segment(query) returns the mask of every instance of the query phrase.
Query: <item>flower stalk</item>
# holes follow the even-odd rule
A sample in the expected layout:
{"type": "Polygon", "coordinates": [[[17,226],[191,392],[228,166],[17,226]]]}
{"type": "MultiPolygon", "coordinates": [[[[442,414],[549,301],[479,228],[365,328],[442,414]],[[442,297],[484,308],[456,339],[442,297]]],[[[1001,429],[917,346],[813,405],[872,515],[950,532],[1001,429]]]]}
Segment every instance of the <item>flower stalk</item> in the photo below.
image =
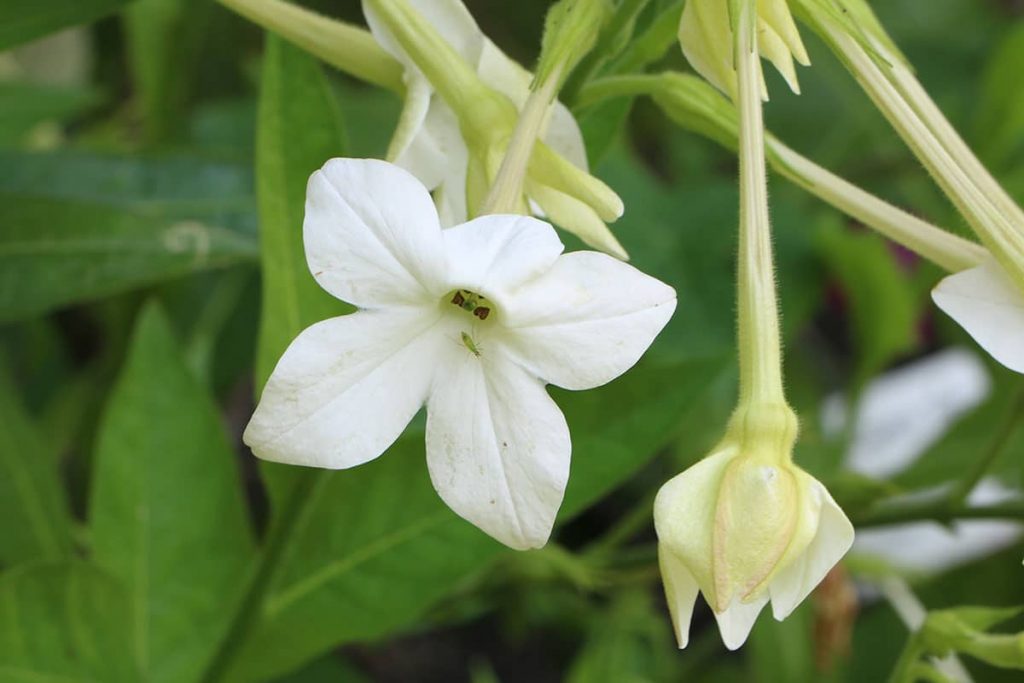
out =
{"type": "Polygon", "coordinates": [[[738,418],[755,406],[772,406],[772,412],[785,405],[782,375],[781,342],[769,218],[760,79],[760,60],[757,45],[757,25],[754,1],[741,2],[735,39],[739,122],[740,211],[738,277],[738,314],[740,393],[738,418]]]}
{"type": "Polygon", "coordinates": [[[398,61],[381,48],[371,34],[364,29],[339,20],[328,18],[294,4],[280,0],[219,0],[223,5],[260,26],[281,36],[331,65],[356,78],[398,93],[404,92],[402,68],[398,61]]]}
{"type": "MultiPolygon", "coordinates": [[[[959,140],[947,123],[942,124],[938,133],[921,116],[921,97],[915,101],[916,108],[908,102],[903,91],[885,73],[897,73],[901,67],[880,64],[861,44],[826,17],[811,15],[817,27],[828,43],[855,77],[878,108],[923,164],[984,244],[1018,287],[1024,289],[1024,216],[982,166],[959,140]]],[[[913,86],[907,75],[894,77],[908,92],[916,92],[919,86],[913,86]]],[[[929,104],[923,108],[929,111],[928,118],[933,126],[942,115],[929,104]]]]}
{"type": "MultiPolygon", "coordinates": [[[[766,132],[765,147],[767,163],[778,173],[803,189],[891,240],[905,247],[949,272],[958,272],[978,265],[989,256],[984,247],[925,221],[877,197],[811,161],[766,132]]],[[[718,91],[698,77],[671,72],[661,74],[616,76],[594,80],[582,90],[578,101],[581,106],[589,106],[610,98],[649,95],[673,121],[682,127],[705,136],[734,151],[738,144],[738,116],[735,107],[718,91]]]]}
{"type": "Polygon", "coordinates": [[[479,215],[498,213],[528,213],[524,201],[524,190],[526,174],[535,145],[550,111],[551,104],[557,93],[561,70],[559,67],[537,88],[532,91],[523,108],[499,169],[484,201],[479,210],[479,215]]]}

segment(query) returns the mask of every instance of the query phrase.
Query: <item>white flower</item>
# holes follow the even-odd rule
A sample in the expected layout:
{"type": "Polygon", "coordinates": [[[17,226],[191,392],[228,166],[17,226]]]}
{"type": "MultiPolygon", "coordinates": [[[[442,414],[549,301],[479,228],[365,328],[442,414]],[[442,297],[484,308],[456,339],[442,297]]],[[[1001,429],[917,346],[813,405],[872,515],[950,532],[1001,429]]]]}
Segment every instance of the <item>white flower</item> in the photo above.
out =
{"type": "Polygon", "coordinates": [[[554,230],[541,220],[517,215],[488,215],[442,231],[430,194],[412,175],[392,164],[375,160],[333,159],[309,179],[303,238],[310,270],[323,289],[362,310],[312,325],[296,338],[283,355],[268,382],[243,439],[258,457],[272,461],[336,469],[352,467],[376,458],[392,444],[423,405],[427,404],[426,449],[430,477],[439,494],[454,511],[507,545],[519,549],[538,547],[547,542],[569,472],[570,436],[563,415],[543,387],[548,382],[574,391],[599,386],[622,374],[640,358],[675,310],[674,289],[607,255],[585,251],[566,254],[554,230]]]}
{"type": "Polygon", "coordinates": [[[978,344],[998,362],[1019,373],[1024,373],[1024,293],[1015,284],[1005,270],[990,258],[979,266],[947,276],[933,290],[932,297],[937,306],[953,319],[976,340],[978,344]]]}
{"type": "Polygon", "coordinates": [[[659,562],[680,649],[687,645],[693,608],[698,592],[702,592],[713,611],[726,646],[733,651],[744,643],[761,609],[771,600],[774,618],[782,620],[799,605],[849,549],[854,537],[853,527],[822,484],[793,464],[747,453],[728,438],[715,452],[666,483],[659,492],[655,504],[655,524],[659,541],[659,562]]]}
{"type": "MultiPolygon", "coordinates": [[[[442,226],[446,227],[466,221],[470,213],[467,204],[467,181],[482,182],[469,178],[470,154],[457,117],[368,4],[364,2],[364,11],[369,27],[381,46],[405,66],[406,93],[404,109],[388,153],[389,159],[414,175],[435,194],[442,226]]],[[[411,4],[475,71],[483,82],[509,99],[519,110],[530,94],[531,74],[501,51],[481,30],[460,0],[409,0],[411,4]]],[[[535,181],[528,181],[526,191],[532,202],[531,208],[537,215],[550,217],[555,223],[578,236],[589,245],[624,259],[626,252],[593,208],[576,198],[535,181]]],[[[548,120],[539,138],[577,168],[589,171],[583,136],[571,112],[557,100],[551,108],[548,120]]]]}

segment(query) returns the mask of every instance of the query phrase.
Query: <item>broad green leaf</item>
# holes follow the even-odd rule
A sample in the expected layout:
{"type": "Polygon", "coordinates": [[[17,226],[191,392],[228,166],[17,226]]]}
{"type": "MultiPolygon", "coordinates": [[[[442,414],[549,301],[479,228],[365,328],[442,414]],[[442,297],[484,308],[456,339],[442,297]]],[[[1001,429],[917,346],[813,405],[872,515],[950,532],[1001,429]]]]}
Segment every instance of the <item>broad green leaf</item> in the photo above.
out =
{"type": "Polygon", "coordinates": [[[130,656],[136,633],[131,626],[128,596],[122,585],[106,574],[88,564],[73,562],[69,563],[32,565],[13,570],[0,577],[0,679],[6,683],[136,683],[141,680],[130,656]]]}
{"type": "MultiPolygon", "coordinates": [[[[487,562],[501,555],[504,548],[447,509],[432,488],[425,467],[423,433],[413,429],[377,461],[350,470],[325,474],[309,499],[301,527],[295,532],[286,564],[265,605],[264,622],[238,660],[237,681],[262,674],[284,672],[339,643],[378,638],[408,625],[487,562]]],[[[569,519],[631,475],[672,439],[683,416],[701,401],[705,389],[729,366],[721,357],[668,364],[643,363],[621,379],[592,392],[557,392],[556,398],[566,414],[574,440],[572,473],[560,519],[569,519]]]]}
{"type": "Polygon", "coordinates": [[[63,87],[13,82],[0,83],[0,145],[12,147],[22,143],[29,132],[41,123],[53,121],[59,122],[83,112],[97,103],[99,99],[95,91],[84,88],[63,87]]]}
{"type": "Polygon", "coordinates": [[[788,683],[816,683],[822,674],[815,667],[814,617],[812,606],[806,602],[782,622],[769,618],[768,610],[762,613],[755,624],[746,647],[749,654],[750,680],[765,683],[784,681],[788,683]]]}
{"type": "Polygon", "coordinates": [[[614,602],[591,621],[588,637],[572,664],[567,677],[567,683],[640,683],[665,680],[678,680],[678,671],[672,676],[672,665],[676,648],[668,620],[660,609],[655,609],[652,593],[637,591],[622,591],[614,598],[614,602]]]}
{"type": "Polygon", "coordinates": [[[896,358],[913,350],[916,343],[916,322],[919,298],[910,278],[900,270],[896,257],[882,238],[871,232],[855,232],[830,222],[816,236],[823,257],[840,284],[848,306],[852,336],[857,348],[854,384],[858,387],[896,358]]]}
{"type": "Polygon", "coordinates": [[[256,370],[257,386],[262,387],[281,354],[300,331],[314,322],[351,311],[351,307],[338,301],[322,290],[310,274],[305,258],[302,235],[306,183],[310,175],[329,159],[340,155],[344,148],[344,135],[337,104],[333,99],[318,63],[310,56],[274,35],[267,33],[258,118],[256,173],[259,206],[261,259],[263,278],[263,302],[256,370]]]}
{"type": "Polygon", "coordinates": [[[30,154],[0,152],[0,273],[0,321],[30,317],[66,305],[94,299],[193,272],[250,261],[256,257],[250,173],[242,167],[183,158],[151,159],[101,156],[78,153],[30,154]]]}
{"type": "Polygon", "coordinates": [[[126,4],[131,0],[4,0],[0,5],[0,51],[66,27],[93,21],[118,9],[126,4]]]}
{"type": "Polygon", "coordinates": [[[137,638],[133,655],[146,679],[158,683],[195,681],[217,641],[244,582],[253,547],[234,454],[221,425],[216,405],[190,372],[163,313],[153,304],[140,313],[131,349],[107,407],[98,440],[90,509],[90,521],[95,561],[128,585],[132,598],[132,622],[137,638]]]}
{"type": "Polygon", "coordinates": [[[7,565],[38,559],[58,559],[71,555],[71,520],[53,452],[22,404],[14,384],[8,376],[5,368],[0,367],[0,482],[0,563],[7,565]]]}

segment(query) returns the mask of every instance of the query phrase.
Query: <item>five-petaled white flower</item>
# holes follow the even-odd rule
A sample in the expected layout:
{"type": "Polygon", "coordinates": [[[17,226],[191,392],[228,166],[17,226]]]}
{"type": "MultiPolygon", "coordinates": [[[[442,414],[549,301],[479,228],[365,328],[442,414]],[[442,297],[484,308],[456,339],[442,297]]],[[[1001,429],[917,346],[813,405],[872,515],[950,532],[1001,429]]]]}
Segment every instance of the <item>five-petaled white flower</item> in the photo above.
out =
{"type": "Polygon", "coordinates": [[[945,277],[933,290],[932,296],[937,306],[953,319],[974,338],[977,343],[997,361],[1010,369],[1024,374],[1024,292],[1014,282],[1007,272],[992,258],[977,266],[945,277]]]}
{"type": "Polygon", "coordinates": [[[326,291],[362,310],[311,325],[291,343],[269,379],[243,438],[257,456],[272,461],[336,469],[360,465],[384,453],[423,405],[427,404],[426,446],[428,470],[436,490],[454,511],[505,544],[518,549],[541,547],[549,536],[569,475],[570,434],[562,413],[544,389],[545,382],[577,391],[605,384],[635,364],[670,318],[677,302],[673,288],[607,255],[586,251],[562,254],[563,246],[551,226],[534,218],[516,215],[487,215],[442,231],[430,193],[417,179],[397,166],[377,160],[333,159],[312,175],[308,187],[304,233],[307,260],[314,277],[326,291]]]}

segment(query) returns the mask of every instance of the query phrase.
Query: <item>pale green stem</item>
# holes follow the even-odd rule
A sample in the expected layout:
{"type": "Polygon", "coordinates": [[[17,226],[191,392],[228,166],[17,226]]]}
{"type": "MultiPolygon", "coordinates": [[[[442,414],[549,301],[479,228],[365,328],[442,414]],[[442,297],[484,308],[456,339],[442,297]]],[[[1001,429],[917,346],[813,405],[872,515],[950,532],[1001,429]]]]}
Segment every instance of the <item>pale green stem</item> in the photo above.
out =
{"type": "Polygon", "coordinates": [[[651,95],[660,87],[662,79],[659,75],[651,74],[629,74],[600,78],[589,82],[579,90],[574,104],[578,108],[582,109],[602,102],[608,99],[619,97],[633,97],[643,95],[651,95]]]}
{"type": "Polygon", "coordinates": [[[741,5],[736,40],[736,56],[738,83],[737,102],[739,117],[740,211],[738,281],[738,313],[740,392],[740,406],[785,404],[782,375],[781,341],[769,219],[760,79],[760,61],[757,44],[756,17],[753,0],[745,0],[741,5]]]}
{"type": "Polygon", "coordinates": [[[929,171],[943,190],[972,227],[983,243],[1017,283],[1024,287],[1024,232],[1020,232],[950,153],[904,99],[899,91],[885,76],[871,57],[858,43],[829,21],[820,22],[830,42],[850,68],[852,72],[879,109],[929,171]]]}
{"type": "Polygon", "coordinates": [[[376,11],[408,56],[458,117],[465,136],[486,140],[496,122],[510,117],[508,110],[513,108],[511,102],[491,90],[463,58],[425,18],[406,0],[366,0],[376,11]]]}
{"type": "Polygon", "coordinates": [[[958,272],[979,265],[989,254],[983,247],[937,227],[893,206],[812,162],[770,136],[767,142],[773,167],[792,182],[890,239],[950,272],[958,272]]]}
{"type": "MultiPolygon", "coordinates": [[[[862,223],[950,272],[958,272],[978,265],[988,257],[988,252],[982,246],[935,226],[884,201],[816,164],[768,134],[766,138],[767,163],[777,172],[798,186],[862,223]]],[[[666,87],[668,74],[609,76],[593,81],[580,90],[577,101],[582,106],[589,106],[611,98],[659,94],[673,99],[674,107],[655,97],[681,125],[716,140],[734,150],[738,133],[735,111],[724,97],[696,78],[674,74],[666,87]]]]}
{"type": "Polygon", "coordinates": [[[557,66],[542,84],[531,92],[520,113],[518,121],[494,181],[480,209],[479,214],[510,213],[518,213],[523,205],[524,183],[528,167],[537,139],[546,120],[552,103],[557,93],[562,71],[561,66],[557,66]]]}
{"type": "Polygon", "coordinates": [[[225,6],[262,27],[276,33],[331,65],[356,78],[401,94],[404,90],[402,65],[381,48],[371,34],[362,28],[328,18],[283,0],[218,0],[225,6]]]}
{"type": "MultiPolygon", "coordinates": [[[[882,593],[911,633],[910,638],[890,678],[891,683],[900,683],[914,680],[912,674],[915,663],[925,654],[925,650],[919,639],[918,634],[927,616],[927,611],[905,580],[891,576],[881,581],[878,586],[882,593]]],[[[940,672],[958,681],[972,681],[971,677],[955,654],[940,658],[932,658],[933,663],[940,672]]]]}
{"type": "Polygon", "coordinates": [[[964,167],[974,180],[980,185],[983,192],[989,196],[1010,222],[1017,226],[1017,232],[1024,235],[1024,212],[980,161],[949,122],[907,66],[893,56],[891,60],[891,72],[894,82],[941,143],[945,146],[953,158],[964,167]]]}

